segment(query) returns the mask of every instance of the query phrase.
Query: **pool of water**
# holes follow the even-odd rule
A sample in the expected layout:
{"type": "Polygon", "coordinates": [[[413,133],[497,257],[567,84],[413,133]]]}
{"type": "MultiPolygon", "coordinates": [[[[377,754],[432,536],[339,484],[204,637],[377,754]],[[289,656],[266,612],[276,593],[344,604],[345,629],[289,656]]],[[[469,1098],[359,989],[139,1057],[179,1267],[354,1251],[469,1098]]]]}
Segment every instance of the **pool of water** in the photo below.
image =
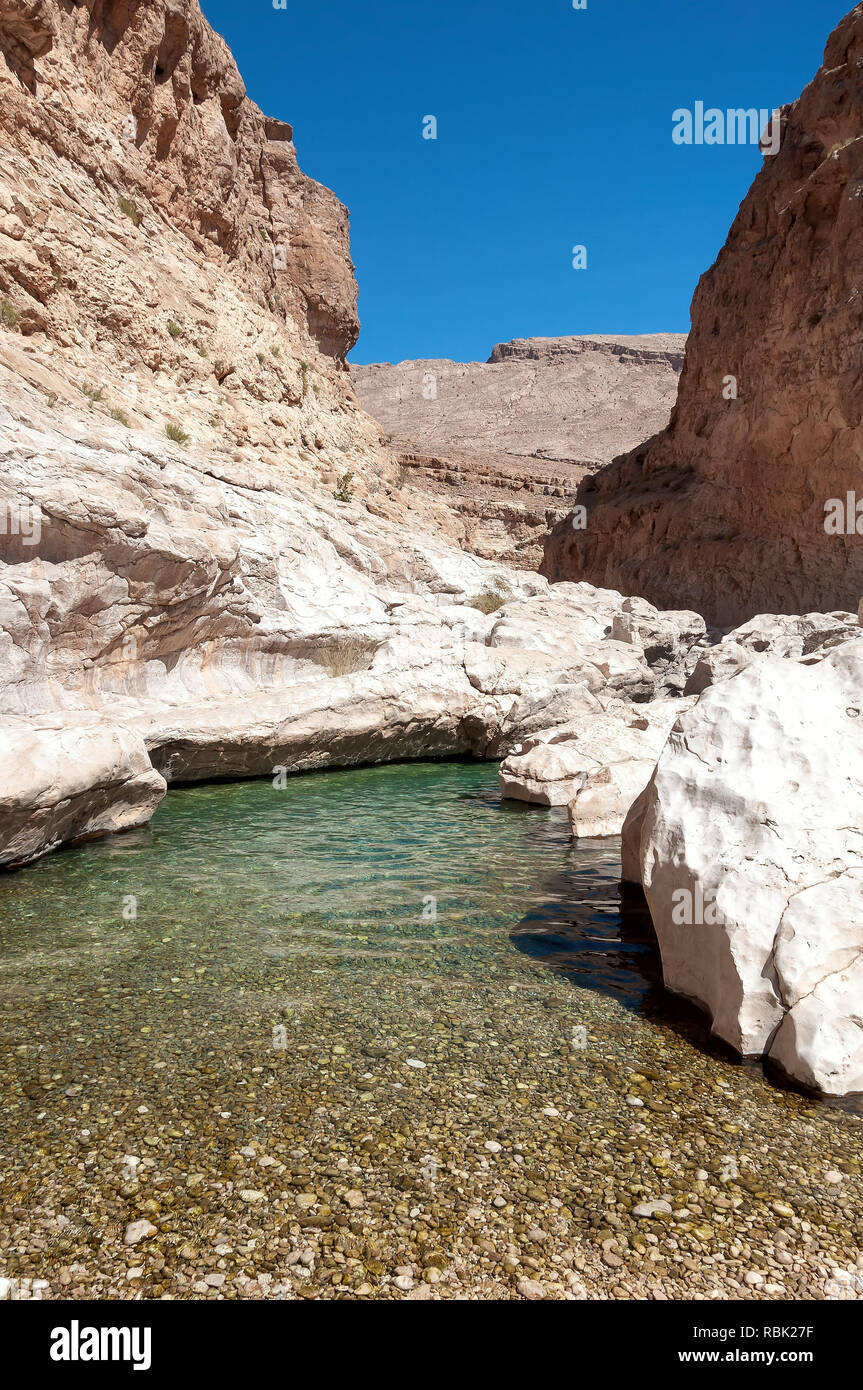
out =
{"type": "Polygon", "coordinates": [[[648,921],[638,901],[620,899],[618,842],[572,843],[565,814],[500,801],[494,765],[449,762],[368,769],[173,790],[148,828],[63,852],[0,880],[0,969],[3,1222],[0,1274],[49,1280],[49,1292],[128,1297],[361,1296],[510,1295],[527,1275],[561,1298],[584,1281],[589,1296],[647,1296],[652,1288],[735,1296],[735,1279],[755,1267],[778,1298],[817,1294],[832,1266],[853,1266],[862,1234],[857,1116],[780,1088],[710,1045],[703,1022],[665,997],[648,921]],[[667,1198],[671,1212],[652,1222],[631,1215],[640,1201],[667,1198]],[[124,1244],[126,1224],[144,1218],[154,1229],[140,1243],[124,1244]]]}

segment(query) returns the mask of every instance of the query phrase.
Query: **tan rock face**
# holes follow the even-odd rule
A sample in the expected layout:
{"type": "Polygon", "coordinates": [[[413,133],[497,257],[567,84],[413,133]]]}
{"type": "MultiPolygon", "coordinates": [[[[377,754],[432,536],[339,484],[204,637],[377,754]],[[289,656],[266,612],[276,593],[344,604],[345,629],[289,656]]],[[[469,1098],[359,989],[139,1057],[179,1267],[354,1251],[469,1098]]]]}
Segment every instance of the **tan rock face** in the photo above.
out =
{"type": "Polygon", "coordinates": [[[195,0],[154,0],[78,5],[2,0],[0,21],[0,360],[52,401],[163,435],[170,424],[189,437],[189,448],[272,467],[311,486],[329,488],[347,471],[359,496],[379,487],[388,466],[377,429],[358,409],[343,358],[357,337],[356,288],[349,251],[347,211],[332,193],[300,173],[289,124],[264,116],[249,99],[226,43],[208,27],[195,0]]]}
{"type": "Polygon", "coordinates": [[[584,476],[666,423],[673,403],[685,344],[685,335],[651,335],[520,339],[495,346],[487,363],[423,360],[350,367],[361,405],[381,423],[398,454],[405,483],[443,500],[452,514],[451,531],[461,544],[487,558],[505,559],[528,569],[539,566],[543,534],[568,512],[573,493],[584,476]]]}
{"type": "Polygon", "coordinates": [[[863,540],[858,534],[826,534],[824,504],[860,487],[860,460],[863,449],[863,233],[863,83],[863,7],[858,5],[841,23],[828,42],[823,66],[801,97],[782,112],[780,152],[766,161],[742,206],[716,264],[699,282],[677,404],[669,429],[582,483],[577,500],[588,508],[587,530],[578,532],[562,521],[547,542],[543,572],[553,579],[580,579],[645,596],[661,607],[694,607],[715,623],[734,625],[760,612],[856,611],[863,585],[863,540]]]}
{"type": "MultiPolygon", "coordinates": [[[[0,15],[0,36],[7,69],[1,118],[10,170],[23,170],[37,148],[50,184],[41,198],[35,188],[9,214],[32,232],[23,238],[32,255],[29,273],[19,276],[5,246],[4,271],[40,304],[20,306],[33,322],[63,323],[61,287],[51,283],[56,271],[73,277],[84,253],[92,260],[85,234],[103,212],[102,200],[117,192],[136,202],[140,234],[130,239],[137,254],[168,219],[199,254],[221,252],[235,279],[260,305],[293,317],[326,354],[342,358],[357,337],[356,290],[348,249],[346,212],[334,195],[299,173],[290,125],[264,116],[250,100],[226,43],[206,25],[196,0],[151,0],[135,6],[120,2],[70,6],[47,0],[40,4],[5,0],[0,15]],[[76,202],[76,189],[61,182],[64,164],[91,178],[101,195],[93,204],[76,202]],[[74,212],[73,227],[63,237],[63,211],[74,212]]],[[[119,237],[113,273],[101,287],[105,312],[124,289],[122,243],[130,238],[119,237]]]]}

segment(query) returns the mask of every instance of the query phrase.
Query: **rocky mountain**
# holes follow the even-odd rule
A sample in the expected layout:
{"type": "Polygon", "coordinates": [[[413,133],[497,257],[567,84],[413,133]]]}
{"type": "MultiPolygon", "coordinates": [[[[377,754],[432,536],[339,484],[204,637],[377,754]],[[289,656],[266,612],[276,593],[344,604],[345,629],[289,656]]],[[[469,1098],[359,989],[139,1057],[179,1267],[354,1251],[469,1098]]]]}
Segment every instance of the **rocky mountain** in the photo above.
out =
{"type": "Polygon", "coordinates": [[[579,480],[664,425],[673,404],[686,343],[684,334],[653,334],[640,336],[608,335],[521,339],[495,346],[487,362],[462,363],[432,359],[350,367],[358,396],[365,410],[380,422],[396,452],[406,486],[445,500],[454,515],[453,536],[466,548],[488,558],[504,559],[525,568],[538,568],[544,533],[566,514],[579,480]]]}
{"type": "Polygon", "coordinates": [[[677,401],[668,429],[582,482],[577,500],[588,509],[587,530],[575,531],[564,519],[546,544],[544,571],[551,579],[578,578],[645,596],[661,606],[693,606],[715,623],[733,624],[761,612],[856,609],[863,589],[863,551],[857,529],[857,495],[863,446],[863,247],[860,192],[863,187],[863,7],[857,5],[829,38],[822,68],[798,100],[781,112],[781,149],[764,162],[714,266],[701,278],[692,305],[692,327],[677,401]],[[842,521],[830,523],[841,505],[842,521]]]}

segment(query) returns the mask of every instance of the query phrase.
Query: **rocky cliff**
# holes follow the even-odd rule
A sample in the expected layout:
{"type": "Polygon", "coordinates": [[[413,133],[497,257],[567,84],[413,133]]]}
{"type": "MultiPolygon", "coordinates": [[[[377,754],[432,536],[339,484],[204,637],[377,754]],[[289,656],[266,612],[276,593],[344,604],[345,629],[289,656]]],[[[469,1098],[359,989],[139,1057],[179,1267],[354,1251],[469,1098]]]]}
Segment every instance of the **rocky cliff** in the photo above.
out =
{"type": "Polygon", "coordinates": [[[580,479],[667,423],[683,361],[685,337],[674,333],[636,336],[608,335],[521,339],[495,346],[487,363],[423,360],[350,367],[359,398],[367,412],[382,424],[398,455],[406,488],[444,501],[453,514],[452,533],[461,545],[488,558],[505,559],[526,568],[538,568],[545,532],[566,514],[580,479]]]}
{"type": "Polygon", "coordinates": [[[248,100],[230,54],[191,0],[73,4],[50,0],[0,0],[0,734],[0,863],[20,864],[65,842],[146,821],[170,780],[245,775],[457,752],[503,753],[531,729],[570,718],[586,699],[650,698],[659,686],[643,652],[610,637],[621,597],[565,585],[551,602],[546,581],[465,555],[433,522],[440,503],[405,498],[377,427],[358,407],[343,357],[358,332],[345,208],[299,171],[288,125],[266,117],[248,100]]]}
{"type": "Polygon", "coordinates": [[[678,397],[669,428],[582,483],[577,500],[589,510],[586,531],[575,531],[564,519],[546,544],[544,571],[551,579],[581,578],[647,597],[661,606],[695,607],[715,623],[732,624],[763,611],[856,610],[863,587],[863,553],[852,500],[850,528],[836,535],[825,530],[825,505],[859,488],[863,430],[863,8],[857,5],[829,38],[822,68],[797,101],[781,112],[781,150],[765,160],[714,266],[701,278],[692,305],[692,325],[678,397]]]}

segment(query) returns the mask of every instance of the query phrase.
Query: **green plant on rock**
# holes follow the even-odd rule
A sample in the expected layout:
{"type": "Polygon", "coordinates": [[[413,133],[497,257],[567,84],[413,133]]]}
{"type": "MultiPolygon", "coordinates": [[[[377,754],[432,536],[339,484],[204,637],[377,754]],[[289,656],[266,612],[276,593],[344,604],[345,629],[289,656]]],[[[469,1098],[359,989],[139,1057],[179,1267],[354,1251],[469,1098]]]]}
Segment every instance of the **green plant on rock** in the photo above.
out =
{"type": "Polygon", "coordinates": [[[183,330],[180,324],[176,322],[173,318],[169,318],[167,322],[167,330],[172,338],[176,340],[183,335],[183,330]]]}
{"type": "Polygon", "coordinates": [[[141,216],[133,202],[125,196],[118,197],[118,207],[133,223],[137,228],[141,223],[141,216]]]}
{"type": "Polygon", "coordinates": [[[335,498],[342,502],[347,503],[352,500],[353,492],[353,480],[355,475],[352,470],[348,470],[337,479],[336,487],[334,493],[335,498]]]}
{"type": "Polygon", "coordinates": [[[126,427],[130,427],[130,422],[129,418],[123,410],[118,408],[114,408],[109,412],[112,418],[126,427]]]}
{"type": "Polygon", "coordinates": [[[103,393],[101,388],[96,388],[85,382],[80,387],[83,394],[93,403],[101,401],[103,393]]]}
{"type": "Polygon", "coordinates": [[[170,422],[166,425],[165,430],[167,437],[176,443],[182,446],[188,443],[191,436],[176,423],[170,422]]]}
{"type": "Polygon", "coordinates": [[[20,315],[8,299],[4,297],[0,299],[0,321],[5,327],[13,329],[18,327],[20,323],[20,315]]]}
{"type": "Polygon", "coordinates": [[[466,601],[466,605],[471,607],[485,614],[490,614],[497,611],[513,598],[512,590],[506,580],[498,578],[490,585],[466,601]]]}

